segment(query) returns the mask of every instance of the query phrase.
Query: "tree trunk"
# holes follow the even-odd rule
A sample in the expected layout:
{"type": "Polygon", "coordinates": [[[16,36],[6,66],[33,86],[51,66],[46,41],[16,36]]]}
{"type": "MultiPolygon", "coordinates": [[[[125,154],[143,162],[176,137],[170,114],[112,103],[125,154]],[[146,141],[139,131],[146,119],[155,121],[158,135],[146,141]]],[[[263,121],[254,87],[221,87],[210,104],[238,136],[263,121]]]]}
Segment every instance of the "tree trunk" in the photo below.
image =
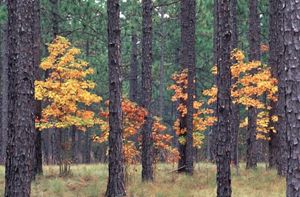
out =
{"type": "MultiPolygon", "coordinates": [[[[258,9],[258,0],[249,0],[249,28],[248,32],[249,50],[249,61],[259,61],[260,59],[260,21],[258,9]]],[[[253,107],[249,107],[248,110],[248,117],[247,140],[247,146],[246,167],[247,169],[252,168],[256,168],[257,166],[257,150],[256,129],[257,113],[257,109],[253,107]]]]}
{"type": "Polygon", "coordinates": [[[165,76],[164,75],[164,49],[165,41],[164,43],[165,35],[165,29],[164,11],[164,7],[161,7],[160,10],[160,30],[161,28],[160,35],[160,39],[161,37],[160,44],[160,55],[159,74],[159,111],[159,115],[162,119],[163,118],[164,112],[164,94],[163,94],[165,90],[164,81],[165,76]]]}
{"type": "Polygon", "coordinates": [[[121,95],[121,72],[121,56],[120,49],[121,45],[120,34],[120,6],[118,0],[107,0],[108,26],[108,53],[109,75],[109,125],[110,129],[109,134],[109,176],[106,194],[107,197],[117,197],[126,196],[125,184],[124,165],[123,145],[122,122],[121,95]]]}
{"type": "Polygon", "coordinates": [[[71,138],[72,148],[71,146],[72,151],[71,149],[72,155],[72,162],[74,163],[78,163],[77,153],[78,153],[77,145],[79,142],[80,141],[76,140],[76,135],[78,138],[78,132],[77,134],[76,127],[74,126],[72,126],[70,131],[71,133],[71,138]]]}
{"type": "MultiPolygon", "coordinates": [[[[232,134],[231,139],[231,160],[233,164],[237,167],[238,167],[238,136],[240,119],[239,114],[239,105],[237,104],[232,103],[231,105],[232,109],[231,108],[232,113],[231,122],[231,130],[232,134]]],[[[237,15],[237,0],[232,0],[231,3],[231,18],[232,32],[231,51],[232,51],[237,48],[238,48],[238,34],[237,15]]],[[[236,79],[232,79],[232,84],[236,83],[236,79]]]]}
{"type": "MultiPolygon", "coordinates": [[[[277,18],[279,9],[278,5],[279,5],[278,1],[274,0],[269,0],[269,45],[270,51],[269,60],[269,64],[271,68],[272,76],[273,77],[278,79],[278,64],[279,62],[277,58],[278,58],[277,45],[277,44],[281,44],[277,41],[281,39],[278,39],[278,38],[280,30],[278,24],[281,19],[277,18]]],[[[278,151],[279,151],[278,142],[279,144],[278,137],[278,133],[277,133],[270,129],[269,134],[270,139],[268,144],[269,146],[269,168],[274,168],[277,164],[276,160],[278,151]]],[[[272,121],[272,116],[276,115],[276,102],[272,101],[270,103],[271,108],[269,116],[270,123],[268,124],[272,127],[275,127],[275,122],[272,121]]]]}
{"type": "Polygon", "coordinates": [[[286,65],[286,102],[287,124],[287,134],[288,146],[290,151],[288,157],[287,187],[286,193],[288,197],[293,197],[300,196],[300,172],[299,168],[300,158],[300,131],[299,133],[300,125],[300,115],[299,111],[300,107],[300,99],[299,101],[300,89],[299,79],[300,73],[300,44],[299,40],[300,34],[300,25],[299,21],[300,7],[300,2],[295,0],[286,0],[284,10],[284,46],[285,50],[284,57],[284,65],[286,65]]]}
{"type": "Polygon", "coordinates": [[[9,0],[7,3],[8,11],[8,85],[8,136],[7,153],[5,173],[5,197],[17,196],[30,197],[31,189],[32,167],[35,153],[34,142],[35,137],[34,114],[35,105],[34,94],[34,72],[35,68],[34,61],[34,46],[35,42],[33,25],[34,21],[34,8],[36,1],[9,0]]]}
{"type": "Polygon", "coordinates": [[[138,41],[136,33],[132,33],[131,42],[132,46],[131,53],[131,57],[130,72],[130,76],[129,97],[131,101],[138,103],[138,52],[137,43],[138,41]]]}
{"type": "Polygon", "coordinates": [[[278,176],[279,175],[285,176],[287,171],[287,159],[288,151],[286,135],[286,125],[285,102],[285,73],[283,59],[284,48],[283,31],[282,32],[283,24],[283,20],[282,1],[269,0],[270,9],[269,14],[270,14],[269,21],[269,49],[270,47],[269,63],[271,67],[273,77],[277,78],[278,82],[278,99],[277,103],[272,102],[271,105],[272,109],[270,115],[271,118],[274,114],[278,116],[278,122],[271,122],[273,127],[275,126],[276,133],[270,131],[269,154],[269,167],[277,167],[278,176]]]}
{"type": "Polygon", "coordinates": [[[196,11],[196,4],[195,0],[182,0],[181,3],[181,59],[180,57],[182,69],[188,69],[188,86],[187,91],[188,97],[187,101],[183,101],[183,102],[187,108],[187,115],[183,118],[184,124],[182,125],[187,131],[185,135],[185,145],[179,145],[184,147],[183,153],[184,155],[183,160],[184,158],[184,168],[180,170],[189,174],[193,174],[193,118],[194,110],[193,105],[195,93],[195,66],[196,62],[195,55],[195,27],[196,19],[195,15],[196,11]]]}
{"type": "Polygon", "coordinates": [[[231,90],[231,73],[230,69],[231,63],[230,57],[231,49],[230,43],[232,38],[231,29],[230,4],[231,0],[218,0],[217,14],[218,28],[217,34],[219,38],[217,45],[217,67],[218,71],[217,78],[217,86],[218,90],[217,97],[217,115],[218,121],[217,126],[218,128],[216,138],[216,152],[217,174],[217,197],[227,197],[231,196],[231,185],[230,166],[231,154],[230,156],[231,129],[230,131],[231,125],[230,126],[231,118],[231,98],[230,94],[231,90]]]}
{"type": "Polygon", "coordinates": [[[142,0],[143,14],[143,20],[142,24],[143,28],[142,43],[142,96],[143,94],[142,101],[142,107],[148,110],[148,114],[145,118],[145,122],[142,129],[142,181],[153,181],[154,177],[153,176],[153,159],[154,155],[153,150],[152,125],[153,122],[152,117],[151,109],[152,93],[152,70],[151,72],[152,66],[152,18],[153,4],[152,0],[142,0]]]}
{"type": "Polygon", "coordinates": [[[5,24],[3,29],[2,46],[1,56],[2,56],[1,60],[2,68],[1,79],[2,85],[2,89],[1,91],[2,95],[1,106],[2,104],[1,115],[1,136],[2,140],[1,147],[1,154],[0,156],[3,164],[5,163],[6,153],[7,139],[8,119],[8,51],[7,40],[8,38],[7,33],[8,29],[7,28],[7,24],[5,24]]]}
{"type": "MultiPolygon", "coordinates": [[[[40,4],[39,0],[35,0],[34,15],[34,21],[32,25],[34,26],[34,42],[35,40],[34,47],[34,55],[35,75],[35,80],[41,80],[41,71],[39,67],[40,63],[41,38],[40,31],[40,4]]],[[[42,163],[42,144],[41,131],[37,129],[36,131],[35,142],[35,162],[33,172],[33,177],[34,177],[39,174],[43,174],[42,163]]],[[[41,101],[36,101],[35,106],[35,118],[37,119],[41,119],[42,108],[42,104],[41,101]]]]}

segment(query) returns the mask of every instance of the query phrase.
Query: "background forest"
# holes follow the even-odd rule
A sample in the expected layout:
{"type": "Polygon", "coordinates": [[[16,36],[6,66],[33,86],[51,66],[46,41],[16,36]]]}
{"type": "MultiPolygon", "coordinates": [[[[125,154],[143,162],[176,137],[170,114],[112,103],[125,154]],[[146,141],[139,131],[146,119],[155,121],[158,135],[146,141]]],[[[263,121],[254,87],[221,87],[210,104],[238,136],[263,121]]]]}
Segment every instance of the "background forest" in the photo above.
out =
{"type": "MultiPolygon", "coordinates": [[[[215,189],[213,174],[217,173],[217,196],[231,196],[230,174],[233,173],[234,187],[240,187],[236,182],[252,183],[251,178],[269,177],[278,184],[273,192],[282,196],[283,177],[287,175],[288,141],[286,137],[284,98],[280,61],[282,16],[281,4],[273,0],[214,0],[119,0],[44,0],[22,3],[14,0],[10,2],[1,1],[0,9],[1,77],[0,81],[1,97],[0,164],[4,164],[7,159],[17,166],[19,159],[10,158],[14,149],[13,138],[14,126],[17,130],[21,126],[13,122],[10,108],[14,94],[12,90],[19,85],[13,83],[13,59],[15,39],[21,42],[23,34],[19,32],[13,37],[14,28],[29,23],[33,39],[32,60],[35,66],[34,71],[35,102],[34,107],[36,135],[34,139],[35,153],[31,180],[46,180],[36,175],[53,176],[53,169],[59,170],[58,176],[73,178],[83,171],[92,175],[82,182],[94,182],[98,179],[92,176],[98,165],[109,163],[109,175],[106,196],[125,196],[125,187],[153,189],[151,185],[138,185],[136,172],[142,171],[142,182],[162,181],[180,184],[186,183],[176,172],[183,172],[196,181],[205,177],[208,188],[205,194],[191,193],[190,196],[211,196],[215,189]],[[26,6],[33,12],[22,21],[16,17],[27,13],[26,6]],[[25,6],[24,10],[18,7],[18,3],[25,6]],[[202,169],[208,170],[206,176],[202,169]],[[118,179],[123,176],[127,180],[118,179]],[[242,177],[248,177],[246,182],[242,177]],[[234,170],[230,171],[230,164],[234,170]]],[[[147,192],[130,189],[128,195],[147,196],[147,192]]],[[[6,167],[6,182],[12,175],[13,167],[6,167]]],[[[102,171],[107,171],[105,165],[101,165],[101,172],[96,177],[107,177],[102,171]]],[[[153,196],[173,196],[166,191],[160,195],[158,190],[153,196]]],[[[69,196],[67,192],[59,191],[52,195],[69,196]]],[[[235,196],[243,196],[243,191],[236,190],[235,196]]],[[[12,196],[6,184],[6,196],[12,196]]],[[[39,188],[34,188],[34,195],[38,195],[39,188]]],[[[89,195],[96,197],[102,190],[89,195]]],[[[266,192],[252,194],[267,196],[266,192]]],[[[178,196],[185,196],[184,192],[179,192],[178,196]]],[[[67,184],[72,191],[72,182],[67,184]]]]}

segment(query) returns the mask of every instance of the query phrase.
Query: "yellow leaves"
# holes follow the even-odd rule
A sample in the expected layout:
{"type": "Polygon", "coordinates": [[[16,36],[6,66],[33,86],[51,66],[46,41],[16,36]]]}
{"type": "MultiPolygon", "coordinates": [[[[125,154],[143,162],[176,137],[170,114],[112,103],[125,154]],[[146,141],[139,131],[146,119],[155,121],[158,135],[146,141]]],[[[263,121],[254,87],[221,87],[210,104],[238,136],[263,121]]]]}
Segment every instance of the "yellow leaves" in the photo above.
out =
{"type": "Polygon", "coordinates": [[[211,98],[208,99],[208,102],[207,102],[209,105],[214,103],[215,101],[216,103],[218,89],[217,88],[215,84],[214,86],[213,86],[209,89],[203,91],[202,94],[211,98]]]}
{"type": "MultiPolygon", "coordinates": [[[[139,137],[139,131],[142,127],[144,125],[146,116],[148,116],[148,111],[142,107],[139,106],[135,103],[123,98],[122,101],[123,123],[123,131],[124,151],[125,159],[126,163],[131,163],[135,162],[139,159],[140,151],[134,142],[130,141],[133,139],[137,139],[141,140],[139,137]]],[[[175,159],[175,155],[178,155],[176,151],[171,147],[172,136],[164,132],[168,128],[160,122],[162,121],[157,117],[153,117],[152,134],[154,145],[156,152],[162,151],[162,150],[168,153],[168,157],[175,159]]],[[[108,120],[109,116],[108,109],[100,110],[100,116],[104,122],[100,124],[100,128],[103,133],[99,136],[94,136],[93,139],[95,142],[102,143],[108,141],[109,129],[109,124],[108,120]]],[[[105,102],[108,108],[109,102],[105,102]]]]}
{"type": "Polygon", "coordinates": [[[241,50],[237,49],[234,49],[231,53],[231,59],[236,60],[238,62],[240,62],[244,60],[245,59],[245,55],[244,54],[241,50]]]}
{"type": "Polygon", "coordinates": [[[82,110],[78,107],[84,105],[90,106],[93,103],[98,103],[103,99],[90,91],[95,88],[95,83],[84,78],[93,73],[93,69],[87,67],[88,63],[75,57],[80,54],[80,50],[71,46],[71,43],[66,38],[58,36],[52,43],[48,45],[49,56],[43,60],[40,66],[43,70],[49,70],[49,77],[43,81],[35,81],[35,99],[40,100],[47,101],[48,105],[42,110],[42,120],[39,124],[40,128],[48,128],[50,127],[63,128],[71,126],[76,126],[84,130],[84,126],[90,127],[96,123],[94,122],[99,122],[94,116],[93,112],[86,110],[82,110]]]}
{"type": "MultiPolygon", "coordinates": [[[[204,136],[203,131],[207,130],[207,127],[211,126],[216,122],[216,118],[209,115],[213,113],[213,110],[203,108],[204,101],[193,101],[193,107],[195,111],[193,115],[193,130],[194,146],[199,147],[202,143],[204,136]]],[[[184,101],[186,101],[188,96],[186,92],[187,86],[187,69],[185,69],[179,73],[175,73],[172,78],[175,84],[169,86],[169,89],[174,91],[174,95],[172,97],[172,102],[179,101],[181,102],[177,105],[177,109],[181,117],[186,117],[187,113],[187,108],[184,101]]],[[[180,120],[176,119],[174,123],[173,128],[176,133],[179,137],[179,143],[185,143],[185,138],[181,136],[186,134],[188,128],[183,128],[180,124],[180,120]]],[[[209,90],[204,91],[204,94],[208,95],[212,95],[212,96],[217,94],[217,89],[218,88],[214,87],[209,90]]],[[[209,102],[214,102],[213,100],[209,102]]]]}

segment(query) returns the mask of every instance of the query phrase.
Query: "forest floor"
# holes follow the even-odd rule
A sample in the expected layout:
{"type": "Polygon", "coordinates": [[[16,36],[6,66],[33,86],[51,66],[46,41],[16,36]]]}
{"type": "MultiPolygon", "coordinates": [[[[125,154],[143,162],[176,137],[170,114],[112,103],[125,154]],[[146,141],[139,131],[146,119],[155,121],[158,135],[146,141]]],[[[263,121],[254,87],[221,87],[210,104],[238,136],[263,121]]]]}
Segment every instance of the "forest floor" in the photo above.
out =
{"type": "MultiPolygon", "coordinates": [[[[173,171],[176,166],[163,164],[156,165],[155,183],[141,183],[140,174],[140,166],[131,166],[128,174],[127,187],[127,192],[129,197],[212,197],[216,196],[216,188],[215,179],[216,167],[211,164],[204,163],[196,165],[194,174],[192,177],[185,175],[179,175],[173,171]]],[[[58,177],[58,166],[44,166],[44,176],[38,177],[32,186],[32,197],[101,197],[105,192],[107,180],[107,167],[103,164],[93,165],[75,165],[71,167],[72,175],[65,177],[58,177]]],[[[266,170],[265,165],[261,163],[257,170],[246,171],[242,163],[238,176],[233,168],[232,177],[233,197],[281,197],[285,196],[285,179],[277,176],[275,170],[266,170]]],[[[0,196],[2,196],[4,191],[4,167],[0,165],[0,196]]]]}

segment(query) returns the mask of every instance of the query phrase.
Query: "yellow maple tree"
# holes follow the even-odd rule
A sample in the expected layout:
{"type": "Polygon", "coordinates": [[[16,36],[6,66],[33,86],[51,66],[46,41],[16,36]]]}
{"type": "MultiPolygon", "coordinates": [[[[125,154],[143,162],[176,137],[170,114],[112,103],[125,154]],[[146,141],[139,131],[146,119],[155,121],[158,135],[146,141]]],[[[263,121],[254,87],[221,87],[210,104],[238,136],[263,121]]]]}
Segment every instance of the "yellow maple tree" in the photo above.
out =
{"type": "MultiPolygon", "coordinates": [[[[141,129],[145,122],[145,118],[149,112],[146,109],[127,99],[123,98],[122,101],[123,129],[124,154],[126,164],[132,164],[137,163],[140,159],[140,152],[139,145],[141,141],[141,137],[139,134],[140,129],[141,129]],[[138,144],[135,142],[139,142],[138,144]]],[[[178,159],[177,155],[179,155],[176,149],[173,148],[171,143],[172,137],[170,134],[164,133],[167,127],[161,123],[161,121],[158,117],[154,117],[152,128],[152,133],[154,144],[155,153],[155,157],[156,161],[162,156],[167,161],[172,161],[177,158],[178,159]]],[[[109,102],[107,100],[106,104],[106,108],[101,110],[100,113],[101,120],[104,120],[100,127],[101,131],[102,131],[100,135],[93,135],[93,142],[103,143],[108,141],[109,131],[109,117],[108,106],[109,102]]]]}
{"type": "MultiPolygon", "coordinates": [[[[270,121],[276,122],[277,116],[269,117],[269,111],[272,107],[267,104],[270,102],[263,102],[261,98],[264,94],[266,96],[266,100],[276,102],[277,100],[277,94],[278,88],[277,83],[277,79],[272,76],[270,68],[265,64],[260,61],[254,61],[246,62],[244,53],[240,50],[236,49],[231,52],[231,59],[236,61],[231,67],[232,78],[235,83],[232,84],[231,91],[231,95],[234,103],[240,104],[246,107],[253,107],[259,109],[260,111],[257,117],[257,128],[258,132],[257,138],[267,139],[267,134],[270,130],[276,132],[272,125],[271,127],[270,121]]],[[[215,102],[217,97],[217,88],[215,85],[211,88],[203,91],[204,95],[209,97],[208,104],[211,104],[215,102]]],[[[241,122],[240,127],[246,127],[248,123],[247,118],[241,122]]],[[[216,74],[216,68],[212,68],[212,73],[216,74]]],[[[261,47],[265,50],[264,51],[268,50],[266,45],[261,47]]]]}
{"type": "MultiPolygon", "coordinates": [[[[200,147],[204,138],[203,130],[204,132],[208,127],[213,125],[217,121],[216,117],[212,116],[214,110],[210,109],[203,108],[204,102],[202,101],[194,101],[193,106],[195,111],[193,115],[193,145],[196,147],[200,147]]],[[[188,97],[186,91],[188,83],[187,77],[188,73],[187,69],[185,69],[180,72],[173,74],[172,78],[175,84],[170,85],[167,89],[175,91],[172,97],[172,101],[174,102],[182,100],[186,101],[188,97]]],[[[181,128],[180,124],[180,120],[181,119],[177,118],[174,123],[173,128],[179,137],[179,143],[185,143],[185,138],[181,137],[187,132],[185,128],[181,128]]],[[[177,109],[181,117],[185,117],[187,114],[187,107],[182,103],[177,105],[177,109]]]]}
{"type": "Polygon", "coordinates": [[[87,62],[78,58],[81,52],[78,48],[72,47],[71,43],[65,37],[57,36],[48,47],[49,56],[44,59],[40,64],[40,68],[48,73],[45,80],[35,81],[35,99],[38,100],[45,101],[46,105],[42,111],[42,116],[40,120],[36,120],[36,127],[41,129],[52,128],[64,128],[74,126],[84,130],[86,127],[90,127],[100,122],[95,116],[94,112],[83,108],[83,106],[89,106],[94,103],[98,103],[103,99],[90,91],[95,88],[95,83],[92,81],[87,79],[88,76],[94,73],[93,69],[89,67],[87,62]]]}

